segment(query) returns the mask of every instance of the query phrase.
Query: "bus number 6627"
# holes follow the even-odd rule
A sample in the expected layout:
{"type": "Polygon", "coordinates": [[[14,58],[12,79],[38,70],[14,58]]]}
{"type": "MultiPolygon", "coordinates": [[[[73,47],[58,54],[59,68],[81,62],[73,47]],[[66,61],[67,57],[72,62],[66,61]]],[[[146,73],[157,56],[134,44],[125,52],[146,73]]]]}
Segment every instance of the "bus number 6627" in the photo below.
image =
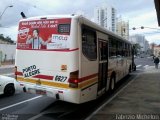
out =
{"type": "Polygon", "coordinates": [[[66,76],[58,76],[58,74],[55,78],[55,81],[64,82],[68,79],[67,78],[66,76]]]}

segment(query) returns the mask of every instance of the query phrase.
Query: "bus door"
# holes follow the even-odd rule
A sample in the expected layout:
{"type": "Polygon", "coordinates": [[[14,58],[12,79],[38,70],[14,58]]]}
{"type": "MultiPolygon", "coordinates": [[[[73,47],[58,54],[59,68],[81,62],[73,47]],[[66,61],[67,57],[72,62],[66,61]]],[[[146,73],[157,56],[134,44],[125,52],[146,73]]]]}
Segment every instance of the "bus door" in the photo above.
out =
{"type": "Polygon", "coordinates": [[[98,81],[98,95],[100,95],[104,93],[106,89],[107,84],[107,80],[108,74],[107,76],[108,72],[108,42],[103,40],[99,40],[98,45],[99,45],[98,50],[99,48],[98,52],[99,50],[99,66],[98,81]]]}

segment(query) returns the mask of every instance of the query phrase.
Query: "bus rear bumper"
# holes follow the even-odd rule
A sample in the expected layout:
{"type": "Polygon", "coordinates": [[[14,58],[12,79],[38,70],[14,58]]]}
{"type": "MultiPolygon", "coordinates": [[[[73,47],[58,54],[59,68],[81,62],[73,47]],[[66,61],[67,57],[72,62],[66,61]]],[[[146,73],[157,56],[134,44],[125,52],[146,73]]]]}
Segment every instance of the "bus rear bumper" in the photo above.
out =
{"type": "Polygon", "coordinates": [[[23,90],[23,91],[28,93],[35,94],[43,95],[54,98],[55,99],[64,101],[78,104],[80,103],[80,91],[79,89],[75,90],[71,89],[65,89],[52,87],[48,87],[36,85],[30,85],[26,84],[28,85],[25,84],[25,86],[23,90]]]}

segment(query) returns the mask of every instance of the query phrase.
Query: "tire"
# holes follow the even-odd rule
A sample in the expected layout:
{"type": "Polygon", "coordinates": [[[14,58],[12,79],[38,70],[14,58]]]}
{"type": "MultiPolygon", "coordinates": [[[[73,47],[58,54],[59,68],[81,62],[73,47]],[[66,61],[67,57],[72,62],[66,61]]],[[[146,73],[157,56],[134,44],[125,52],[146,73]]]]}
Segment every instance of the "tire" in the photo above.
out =
{"type": "Polygon", "coordinates": [[[136,71],[136,64],[134,62],[132,65],[132,71],[136,71]]]}
{"type": "Polygon", "coordinates": [[[4,90],[4,94],[7,96],[9,96],[14,95],[15,91],[14,85],[10,84],[6,85],[6,86],[4,90]]]}
{"type": "Polygon", "coordinates": [[[136,71],[136,65],[134,63],[133,71],[136,71]]]}

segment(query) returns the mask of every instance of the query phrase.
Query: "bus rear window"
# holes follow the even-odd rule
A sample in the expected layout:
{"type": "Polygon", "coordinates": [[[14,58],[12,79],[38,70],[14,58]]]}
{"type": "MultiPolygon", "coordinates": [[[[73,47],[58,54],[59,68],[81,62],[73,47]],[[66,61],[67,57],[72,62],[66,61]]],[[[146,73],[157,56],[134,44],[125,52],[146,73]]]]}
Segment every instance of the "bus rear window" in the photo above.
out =
{"type": "Polygon", "coordinates": [[[58,32],[61,33],[69,33],[70,31],[70,24],[59,24],[58,28],[58,32]]]}

